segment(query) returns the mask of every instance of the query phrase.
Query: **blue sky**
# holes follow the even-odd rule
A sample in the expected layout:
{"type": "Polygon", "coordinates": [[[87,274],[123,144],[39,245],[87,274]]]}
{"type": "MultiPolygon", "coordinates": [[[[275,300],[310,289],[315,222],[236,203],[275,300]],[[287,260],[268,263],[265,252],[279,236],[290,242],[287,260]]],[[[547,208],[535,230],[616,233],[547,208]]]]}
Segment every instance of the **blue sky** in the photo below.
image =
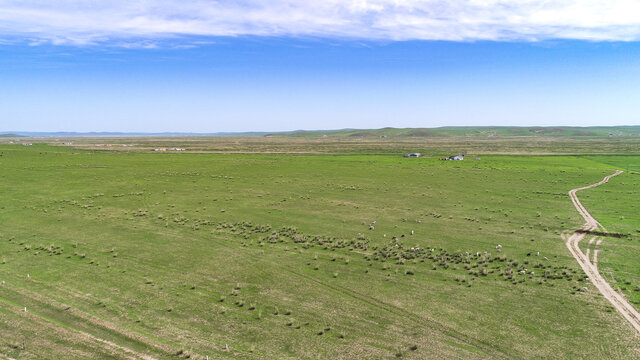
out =
{"type": "Polygon", "coordinates": [[[0,3],[0,131],[166,131],[197,132],[396,127],[430,127],[454,125],[604,125],[639,124],[640,68],[639,24],[623,15],[637,4],[607,13],[599,2],[585,1],[592,7],[581,9],[571,2],[564,8],[531,8],[535,2],[522,1],[522,7],[506,7],[505,2],[464,1],[457,7],[433,0],[408,2],[411,11],[385,1],[326,1],[314,8],[295,1],[254,1],[217,3],[195,1],[186,9],[177,10],[177,2],[165,0],[153,8],[129,7],[130,2],[104,2],[66,1],[54,9],[39,1],[0,3]]]}

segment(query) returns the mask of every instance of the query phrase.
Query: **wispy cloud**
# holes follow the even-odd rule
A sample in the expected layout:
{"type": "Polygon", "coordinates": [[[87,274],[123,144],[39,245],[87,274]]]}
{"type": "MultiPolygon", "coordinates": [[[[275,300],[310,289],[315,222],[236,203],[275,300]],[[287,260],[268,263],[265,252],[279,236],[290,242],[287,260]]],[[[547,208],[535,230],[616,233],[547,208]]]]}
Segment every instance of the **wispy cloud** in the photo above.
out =
{"type": "Polygon", "coordinates": [[[445,40],[462,41],[485,40],[515,40],[534,41],[548,39],[576,39],[596,41],[640,41],[640,0],[561,0],[551,1],[529,0],[304,0],[155,0],[61,0],[53,1],[31,0],[0,0],[0,43],[13,39],[22,39],[32,45],[44,43],[81,45],[107,43],[117,46],[153,48],[158,40],[183,36],[302,36],[372,40],[445,40]]]}

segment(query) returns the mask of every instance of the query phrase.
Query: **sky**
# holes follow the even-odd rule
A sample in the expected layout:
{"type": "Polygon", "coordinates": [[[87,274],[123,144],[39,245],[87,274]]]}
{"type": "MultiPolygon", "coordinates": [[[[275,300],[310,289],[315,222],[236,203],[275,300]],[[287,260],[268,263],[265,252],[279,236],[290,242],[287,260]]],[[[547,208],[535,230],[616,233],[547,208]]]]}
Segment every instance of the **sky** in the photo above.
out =
{"type": "Polygon", "coordinates": [[[321,1],[261,0],[214,1],[138,0],[120,1],[59,0],[54,2],[33,0],[12,1],[0,0],[0,131],[238,132],[354,128],[516,125],[557,126],[640,125],[640,15],[640,1],[418,0],[327,0],[321,1]]]}

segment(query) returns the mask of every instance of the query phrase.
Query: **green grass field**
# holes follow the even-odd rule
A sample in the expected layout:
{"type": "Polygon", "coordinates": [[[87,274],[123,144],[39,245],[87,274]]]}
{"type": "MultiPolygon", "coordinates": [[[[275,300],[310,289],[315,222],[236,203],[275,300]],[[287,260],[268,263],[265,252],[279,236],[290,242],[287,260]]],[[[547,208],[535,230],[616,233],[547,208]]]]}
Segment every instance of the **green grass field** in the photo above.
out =
{"type": "MultiPolygon", "coordinates": [[[[567,195],[569,189],[593,183],[629,162],[640,164],[640,157],[586,156],[513,156],[483,155],[480,161],[444,162],[434,158],[405,159],[398,155],[323,155],[148,153],[86,150],[44,145],[28,146],[1,144],[0,149],[0,341],[0,353],[13,358],[123,358],[145,354],[155,358],[409,358],[639,358],[640,338],[587,280],[560,237],[563,232],[580,227],[583,222],[567,195]]],[[[578,193],[588,210],[610,230],[634,234],[627,239],[606,240],[600,265],[615,276],[635,302],[640,284],[638,193],[639,175],[627,172],[604,186],[578,193]]]]}

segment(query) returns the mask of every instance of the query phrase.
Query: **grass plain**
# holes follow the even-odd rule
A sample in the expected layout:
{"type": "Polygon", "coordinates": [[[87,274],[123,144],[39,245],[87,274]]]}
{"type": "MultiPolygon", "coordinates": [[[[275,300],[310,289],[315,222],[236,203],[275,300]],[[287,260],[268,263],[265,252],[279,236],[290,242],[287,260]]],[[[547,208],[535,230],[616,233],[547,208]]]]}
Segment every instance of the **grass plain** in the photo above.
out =
{"type": "MultiPolygon", "coordinates": [[[[369,358],[638,358],[639,337],[586,280],[560,237],[563,232],[583,225],[567,195],[569,189],[595,182],[640,157],[562,155],[548,156],[498,155],[509,153],[581,153],[599,141],[604,145],[593,151],[605,154],[638,150],[638,141],[623,140],[481,139],[384,141],[326,140],[282,139],[138,138],[130,139],[74,139],[74,146],[0,144],[0,319],[0,353],[13,358],[136,358],[369,358]],[[444,154],[464,145],[477,154],[462,162],[442,162],[435,156],[408,160],[398,155],[419,149],[428,154],[444,154]],[[94,150],[95,141],[131,144],[116,151],[94,150]],[[191,153],[147,152],[157,146],[185,146],[191,153]]],[[[633,233],[628,239],[606,240],[600,266],[620,281],[628,296],[636,296],[638,259],[638,176],[629,172],[604,186],[578,194],[588,210],[611,231],[633,233]]]]}
{"type": "Polygon", "coordinates": [[[366,136],[359,137],[347,136],[325,136],[318,134],[306,134],[305,138],[292,135],[261,137],[204,136],[182,137],[178,136],[166,137],[87,137],[55,138],[51,137],[30,139],[27,141],[57,145],[71,143],[74,148],[90,150],[136,152],[149,152],[159,147],[181,148],[190,153],[251,154],[346,155],[397,155],[409,152],[418,152],[430,156],[442,156],[446,154],[515,155],[571,155],[594,154],[607,155],[636,154],[640,153],[640,142],[638,137],[631,136],[610,138],[605,136],[585,137],[545,136],[489,137],[467,136],[437,137],[414,137],[396,136],[385,138],[366,136]]]}

